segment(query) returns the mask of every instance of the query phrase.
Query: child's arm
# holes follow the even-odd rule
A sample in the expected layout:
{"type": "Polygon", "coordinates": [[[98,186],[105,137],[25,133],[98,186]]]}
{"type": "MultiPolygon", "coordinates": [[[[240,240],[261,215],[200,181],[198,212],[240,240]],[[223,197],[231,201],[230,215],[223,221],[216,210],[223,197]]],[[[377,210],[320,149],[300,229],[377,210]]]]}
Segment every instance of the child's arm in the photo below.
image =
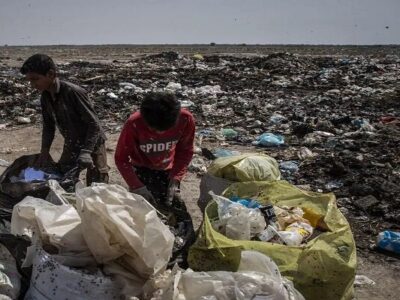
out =
{"type": "Polygon", "coordinates": [[[101,126],[100,128],[99,120],[95,114],[90,102],[89,98],[86,92],[82,88],[82,91],[78,90],[73,90],[70,96],[75,104],[76,109],[80,115],[81,119],[87,124],[87,129],[86,138],[83,147],[83,149],[88,151],[93,152],[100,135],[101,131],[101,126]]]}
{"type": "Polygon", "coordinates": [[[48,108],[48,104],[42,95],[41,100],[41,107],[43,119],[42,141],[41,146],[41,153],[45,154],[49,152],[53,141],[55,136],[55,121],[53,115],[49,112],[48,108]]]}
{"type": "Polygon", "coordinates": [[[132,122],[129,118],[123,128],[120,135],[117,146],[115,154],[115,162],[118,169],[124,179],[131,190],[133,190],[144,186],[134,171],[131,163],[130,162],[130,156],[134,148],[139,146],[137,143],[132,122]]]}
{"type": "Polygon", "coordinates": [[[170,175],[170,179],[174,180],[181,181],[183,177],[187,171],[187,168],[190,163],[193,156],[194,148],[194,143],[195,127],[194,118],[190,115],[187,122],[186,127],[181,138],[178,142],[176,146],[174,161],[174,164],[171,171],[170,175]]]}

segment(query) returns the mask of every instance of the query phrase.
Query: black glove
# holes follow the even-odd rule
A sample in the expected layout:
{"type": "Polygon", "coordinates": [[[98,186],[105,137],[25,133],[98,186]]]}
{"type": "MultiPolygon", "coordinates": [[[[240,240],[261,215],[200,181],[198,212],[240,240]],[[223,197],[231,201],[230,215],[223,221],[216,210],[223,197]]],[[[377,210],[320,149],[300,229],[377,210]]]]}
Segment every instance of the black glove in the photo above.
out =
{"type": "Polygon", "coordinates": [[[80,167],[86,168],[90,168],[94,166],[93,161],[91,154],[91,151],[83,149],[82,149],[78,158],[78,163],[80,167]]]}

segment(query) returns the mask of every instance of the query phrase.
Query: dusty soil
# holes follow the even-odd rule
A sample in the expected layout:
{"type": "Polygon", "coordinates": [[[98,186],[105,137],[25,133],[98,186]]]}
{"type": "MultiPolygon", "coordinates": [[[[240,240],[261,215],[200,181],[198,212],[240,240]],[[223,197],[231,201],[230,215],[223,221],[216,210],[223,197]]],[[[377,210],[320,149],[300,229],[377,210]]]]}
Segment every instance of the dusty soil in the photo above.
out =
{"type": "MultiPolygon", "coordinates": [[[[364,251],[358,253],[358,269],[357,274],[367,276],[376,282],[376,285],[370,286],[356,287],[356,291],[355,298],[364,300],[380,300],[397,299],[400,292],[400,287],[398,283],[398,275],[400,271],[400,262],[398,259],[386,256],[382,254],[374,252],[368,252],[364,251]]],[[[10,162],[22,155],[36,153],[39,151],[41,135],[41,128],[37,126],[12,128],[0,130],[0,138],[1,142],[0,151],[0,158],[10,162]]],[[[196,227],[200,226],[201,220],[201,214],[197,206],[196,202],[199,196],[199,189],[200,177],[193,173],[189,173],[184,180],[182,186],[182,194],[184,199],[191,214],[196,227]]],[[[111,168],[110,175],[111,183],[126,185],[116,168],[113,158],[114,152],[119,135],[115,133],[113,134],[108,134],[107,148],[108,154],[108,161],[111,168]]],[[[54,159],[58,159],[62,151],[63,139],[58,134],[52,148],[52,155],[54,159]]],[[[6,168],[0,167],[0,173],[6,168]]],[[[232,147],[232,149],[237,149],[238,147],[232,147]]],[[[238,148],[243,151],[243,147],[238,148]]]]}

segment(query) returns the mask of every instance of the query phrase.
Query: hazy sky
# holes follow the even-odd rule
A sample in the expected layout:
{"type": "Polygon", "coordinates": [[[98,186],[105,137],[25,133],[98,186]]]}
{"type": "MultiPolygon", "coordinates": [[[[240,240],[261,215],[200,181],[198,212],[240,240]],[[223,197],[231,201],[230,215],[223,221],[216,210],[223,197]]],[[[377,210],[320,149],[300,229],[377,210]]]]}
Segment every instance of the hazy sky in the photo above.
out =
{"type": "Polygon", "coordinates": [[[124,44],[205,43],[292,44],[296,43],[307,44],[400,44],[400,0],[197,0],[20,0],[0,0],[0,44],[20,45],[69,44],[124,44]]]}

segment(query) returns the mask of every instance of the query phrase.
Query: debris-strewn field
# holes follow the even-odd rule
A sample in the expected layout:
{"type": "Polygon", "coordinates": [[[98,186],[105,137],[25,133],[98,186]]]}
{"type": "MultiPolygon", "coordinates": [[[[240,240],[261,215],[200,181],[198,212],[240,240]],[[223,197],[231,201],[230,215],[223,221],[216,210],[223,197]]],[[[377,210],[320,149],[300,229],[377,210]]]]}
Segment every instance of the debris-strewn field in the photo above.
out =
{"type": "MultiPolygon", "coordinates": [[[[218,148],[233,150],[265,152],[279,161],[285,179],[305,189],[324,192],[334,192],[341,210],[351,223],[358,248],[359,274],[366,275],[376,282],[375,286],[357,288],[357,299],[395,299],[400,291],[395,279],[400,269],[400,259],[376,252],[373,247],[377,234],[383,230],[400,230],[400,87],[400,47],[374,47],[222,46],[160,46],[0,47],[0,158],[9,161],[26,153],[37,152],[40,144],[40,109],[39,94],[31,89],[19,73],[19,68],[29,55],[40,52],[52,55],[57,64],[59,77],[82,85],[88,90],[109,137],[108,149],[113,182],[122,183],[113,163],[113,152],[120,128],[130,113],[137,108],[143,95],[148,91],[164,89],[174,93],[197,118],[197,146],[212,151],[218,148]],[[278,147],[256,147],[254,143],[259,135],[267,132],[283,136],[284,144],[278,147]]],[[[196,156],[189,175],[183,185],[183,193],[196,222],[200,223],[200,216],[195,204],[201,172],[210,162],[210,152],[202,150],[196,156]]],[[[56,157],[62,141],[58,139],[54,151],[56,157]]]]}

